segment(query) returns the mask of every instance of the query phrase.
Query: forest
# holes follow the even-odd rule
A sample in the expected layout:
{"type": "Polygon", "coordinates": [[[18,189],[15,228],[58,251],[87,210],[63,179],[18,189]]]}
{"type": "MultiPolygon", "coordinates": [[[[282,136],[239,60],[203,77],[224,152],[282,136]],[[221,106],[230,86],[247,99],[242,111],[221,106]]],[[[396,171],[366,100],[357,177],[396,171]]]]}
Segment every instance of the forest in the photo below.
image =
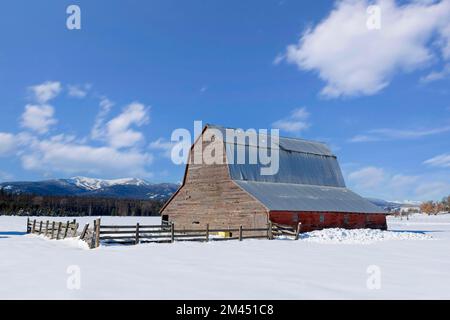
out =
{"type": "Polygon", "coordinates": [[[164,203],[163,201],[151,200],[118,199],[110,198],[79,197],[75,196],[40,196],[29,194],[11,194],[0,188],[0,215],[60,216],[157,216],[164,203]]]}

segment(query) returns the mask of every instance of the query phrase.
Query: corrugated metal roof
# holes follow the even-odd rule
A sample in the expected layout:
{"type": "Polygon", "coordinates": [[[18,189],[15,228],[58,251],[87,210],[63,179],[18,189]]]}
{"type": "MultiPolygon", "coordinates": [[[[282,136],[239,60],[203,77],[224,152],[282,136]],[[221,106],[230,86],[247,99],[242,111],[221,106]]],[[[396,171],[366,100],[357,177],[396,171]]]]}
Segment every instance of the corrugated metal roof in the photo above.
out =
{"type": "Polygon", "coordinates": [[[278,142],[279,150],[279,169],[277,173],[273,175],[261,175],[261,169],[268,166],[258,161],[254,164],[250,163],[250,155],[256,156],[260,148],[272,152],[270,147],[271,135],[261,135],[255,136],[255,140],[262,139],[260,142],[249,139],[248,132],[237,129],[230,129],[236,138],[231,139],[227,139],[227,128],[208,124],[208,128],[213,128],[220,131],[224,139],[231,178],[234,180],[255,181],[283,183],[289,183],[315,185],[341,187],[345,187],[345,183],[338,163],[336,158],[325,144],[318,142],[300,139],[280,137],[278,142]],[[237,150],[240,148],[245,154],[245,160],[244,164],[239,164],[237,150]]]}
{"type": "MultiPolygon", "coordinates": [[[[232,151],[233,149],[228,143],[226,147],[229,171],[230,175],[233,180],[257,181],[266,182],[303,184],[340,187],[345,187],[345,183],[338,163],[335,157],[317,155],[313,154],[287,151],[280,149],[279,154],[279,171],[274,175],[262,175],[261,172],[262,167],[268,167],[260,163],[254,164],[244,163],[246,164],[237,164],[237,153],[232,151]],[[234,159],[233,164],[229,159],[234,159]]],[[[254,152],[258,152],[256,148],[247,146],[245,150],[246,152],[246,159],[249,159],[249,153],[254,152]]]]}
{"type": "Polygon", "coordinates": [[[382,209],[378,207],[351,191],[345,188],[328,187],[296,184],[244,181],[234,181],[242,188],[258,200],[271,211],[297,211],[320,212],[370,213],[385,213],[382,209]]]}
{"type": "MultiPolygon", "coordinates": [[[[279,137],[279,141],[278,145],[282,150],[295,152],[308,153],[326,156],[330,156],[335,157],[331,151],[325,143],[301,139],[284,137],[279,137]]],[[[246,139],[246,132],[240,129],[227,128],[215,125],[206,125],[210,128],[218,129],[222,134],[224,138],[224,143],[236,145],[244,141],[244,145],[249,146],[258,147],[258,144],[253,142],[246,139]],[[233,134],[238,138],[234,141],[227,141],[226,129],[233,130],[233,134]]],[[[266,144],[266,141],[271,139],[270,135],[260,134],[261,138],[266,140],[259,144],[262,145],[266,144]]]]}

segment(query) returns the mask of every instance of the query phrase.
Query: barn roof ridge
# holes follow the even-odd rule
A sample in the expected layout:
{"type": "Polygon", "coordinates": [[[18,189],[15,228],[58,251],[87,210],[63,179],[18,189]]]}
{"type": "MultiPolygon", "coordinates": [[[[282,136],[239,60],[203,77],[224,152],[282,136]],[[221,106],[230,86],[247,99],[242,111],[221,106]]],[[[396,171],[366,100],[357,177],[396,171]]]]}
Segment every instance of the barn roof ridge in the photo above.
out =
{"type": "MultiPolygon", "coordinates": [[[[336,158],[336,156],[331,150],[325,142],[294,137],[279,136],[280,140],[280,144],[279,147],[284,150],[289,151],[309,154],[316,155],[332,157],[336,158]],[[303,145],[308,145],[312,146],[315,150],[307,150],[303,145]],[[285,140],[290,140],[294,144],[298,143],[296,148],[296,146],[291,144],[285,140]],[[301,143],[304,147],[299,147],[297,146],[301,143]],[[282,143],[286,141],[288,143],[282,143]]],[[[223,131],[228,129],[235,130],[243,130],[245,129],[227,127],[209,123],[205,125],[205,129],[208,128],[214,128],[223,131]]],[[[224,143],[229,144],[239,144],[235,142],[232,143],[224,140],[224,143]]],[[[265,136],[270,137],[270,134],[264,134],[265,136]]]]}

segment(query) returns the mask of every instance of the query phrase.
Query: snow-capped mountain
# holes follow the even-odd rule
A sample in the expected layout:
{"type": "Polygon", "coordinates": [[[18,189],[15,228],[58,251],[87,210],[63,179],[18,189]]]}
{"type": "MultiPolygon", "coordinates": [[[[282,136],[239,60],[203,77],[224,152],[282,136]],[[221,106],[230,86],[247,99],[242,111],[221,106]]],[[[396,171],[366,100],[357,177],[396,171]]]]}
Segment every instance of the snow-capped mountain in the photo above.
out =
{"type": "Polygon", "coordinates": [[[399,201],[388,201],[380,199],[372,198],[365,198],[374,204],[388,211],[394,211],[399,210],[402,208],[409,208],[416,207],[420,206],[422,202],[418,201],[409,200],[399,201]]]}
{"type": "Polygon", "coordinates": [[[135,178],[129,178],[109,180],[84,177],[75,177],[68,179],[58,179],[34,182],[8,182],[0,184],[0,188],[8,192],[19,194],[30,194],[50,196],[85,196],[96,197],[117,198],[163,200],[167,199],[180,187],[176,184],[168,183],[150,183],[144,180],[135,178]]]}
{"type": "Polygon", "coordinates": [[[133,178],[128,178],[109,180],[92,178],[84,177],[74,177],[66,180],[66,181],[86,190],[97,190],[108,187],[119,185],[124,185],[143,186],[150,185],[149,183],[141,179],[133,178]]]}

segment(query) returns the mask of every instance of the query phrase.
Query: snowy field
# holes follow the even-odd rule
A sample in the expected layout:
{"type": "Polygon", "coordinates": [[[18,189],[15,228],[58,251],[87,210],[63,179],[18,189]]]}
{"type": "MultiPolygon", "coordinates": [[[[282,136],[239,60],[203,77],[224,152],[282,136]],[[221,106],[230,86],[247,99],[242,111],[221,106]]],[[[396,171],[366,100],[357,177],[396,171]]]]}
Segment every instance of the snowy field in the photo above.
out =
{"type": "MultiPolygon", "coordinates": [[[[104,246],[91,251],[75,240],[56,241],[25,233],[26,218],[0,216],[0,299],[407,299],[450,299],[450,215],[431,217],[415,215],[408,221],[389,217],[389,232],[373,230],[328,230],[303,234],[300,241],[280,240],[256,240],[200,243],[146,244],[135,246],[104,246]],[[73,288],[73,276],[79,272],[80,288],[73,288]]],[[[102,223],[119,224],[129,223],[158,224],[159,218],[103,218],[102,223]]],[[[85,218],[78,218],[81,225],[92,220],[85,218]]]]}

